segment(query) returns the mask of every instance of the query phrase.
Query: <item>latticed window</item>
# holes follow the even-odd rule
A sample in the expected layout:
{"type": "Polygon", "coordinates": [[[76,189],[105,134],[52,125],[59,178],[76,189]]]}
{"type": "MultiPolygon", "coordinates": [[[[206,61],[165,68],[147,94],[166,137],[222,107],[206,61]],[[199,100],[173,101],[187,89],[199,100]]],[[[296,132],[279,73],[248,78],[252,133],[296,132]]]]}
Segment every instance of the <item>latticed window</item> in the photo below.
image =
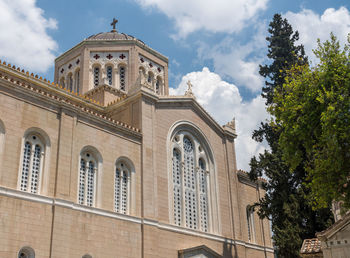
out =
{"type": "Polygon", "coordinates": [[[125,68],[124,66],[120,66],[119,69],[119,74],[120,84],[120,88],[121,90],[125,90],[126,82],[126,77],[125,68]]]}
{"type": "Polygon", "coordinates": [[[251,206],[247,206],[246,211],[247,220],[248,238],[249,241],[255,241],[255,237],[254,222],[254,210],[251,206]]]}
{"type": "Polygon", "coordinates": [[[199,181],[199,188],[200,212],[201,230],[206,232],[207,230],[208,232],[208,207],[207,186],[207,179],[205,163],[204,163],[203,159],[199,159],[199,169],[198,173],[199,181]]]}
{"type": "Polygon", "coordinates": [[[20,190],[33,193],[38,193],[39,187],[40,177],[43,165],[44,150],[44,146],[38,135],[32,134],[26,137],[23,149],[23,155],[21,177],[20,186],[20,190]]]}
{"type": "Polygon", "coordinates": [[[127,214],[129,209],[129,204],[130,182],[130,169],[125,162],[121,161],[116,164],[115,176],[115,180],[114,201],[115,211],[119,213],[127,214]]]}
{"type": "Polygon", "coordinates": [[[113,70],[112,66],[107,66],[107,77],[108,83],[111,87],[112,86],[113,80],[112,73],[113,75],[113,70]]]}
{"type": "Polygon", "coordinates": [[[97,169],[97,164],[91,153],[87,152],[85,152],[81,157],[80,161],[79,180],[79,187],[78,200],[79,204],[90,206],[94,206],[95,186],[96,177],[97,169]]]}
{"type": "Polygon", "coordinates": [[[98,67],[94,67],[94,74],[93,72],[94,80],[94,85],[96,88],[99,84],[100,78],[100,68],[98,67]]]}
{"type": "Polygon", "coordinates": [[[172,172],[173,194],[173,217],[175,225],[183,226],[194,229],[199,229],[206,232],[209,230],[208,197],[208,187],[209,179],[204,159],[203,159],[206,155],[197,139],[190,136],[188,133],[180,131],[173,139],[172,160],[172,172]]]}

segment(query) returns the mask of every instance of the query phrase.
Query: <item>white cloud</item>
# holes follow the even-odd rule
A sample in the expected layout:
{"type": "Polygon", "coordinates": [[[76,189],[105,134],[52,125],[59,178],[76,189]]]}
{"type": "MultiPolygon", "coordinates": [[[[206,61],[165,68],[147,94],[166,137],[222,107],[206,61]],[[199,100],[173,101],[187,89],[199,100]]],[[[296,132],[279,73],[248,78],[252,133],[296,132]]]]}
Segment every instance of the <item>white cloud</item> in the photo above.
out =
{"type": "Polygon", "coordinates": [[[263,151],[266,147],[254,141],[251,137],[253,130],[257,129],[261,121],[263,121],[268,117],[265,109],[264,100],[259,96],[248,102],[243,102],[238,89],[235,85],[223,81],[219,75],[209,71],[209,69],[205,67],[202,71],[189,73],[183,77],[177,89],[170,88],[170,95],[183,95],[187,88],[186,82],[190,80],[193,85],[193,91],[197,100],[221,125],[225,124],[233,118],[231,117],[235,117],[238,136],[236,143],[236,151],[238,166],[239,169],[249,170],[249,162],[251,157],[263,151]]]}
{"type": "Polygon", "coordinates": [[[170,18],[174,20],[179,37],[185,37],[189,34],[197,30],[204,29],[211,32],[226,32],[230,33],[239,31],[249,23],[249,21],[255,19],[259,11],[266,9],[269,0],[187,0],[134,0],[142,6],[147,8],[150,7],[156,8],[167,15],[170,18]]]}
{"type": "Polygon", "coordinates": [[[251,92],[256,92],[260,91],[263,85],[263,79],[259,74],[259,64],[263,63],[266,56],[265,54],[266,50],[266,42],[265,40],[267,28],[266,24],[262,23],[251,28],[252,31],[254,31],[253,36],[249,42],[243,45],[238,42],[232,37],[227,37],[223,40],[214,46],[210,46],[205,43],[199,43],[200,46],[198,50],[198,57],[203,60],[208,59],[213,61],[214,71],[222,76],[232,78],[235,83],[239,85],[248,88],[251,92]]]}
{"type": "Polygon", "coordinates": [[[1,58],[18,66],[37,72],[44,72],[53,64],[55,56],[54,56],[53,52],[57,50],[57,44],[47,33],[47,29],[57,29],[57,22],[53,19],[47,19],[43,17],[43,10],[37,7],[35,0],[0,0],[0,26],[1,30],[0,37],[0,54],[1,58]]]}
{"type": "Polygon", "coordinates": [[[317,37],[323,42],[330,38],[330,33],[333,32],[338,38],[341,44],[345,44],[347,40],[347,36],[350,31],[350,14],[348,9],[344,7],[340,7],[338,10],[331,8],[326,9],[322,15],[320,15],[308,9],[304,9],[298,13],[288,12],[284,15],[292,26],[294,30],[298,30],[300,37],[300,41],[305,47],[306,52],[313,62],[315,61],[315,57],[311,51],[317,47],[317,37]]]}

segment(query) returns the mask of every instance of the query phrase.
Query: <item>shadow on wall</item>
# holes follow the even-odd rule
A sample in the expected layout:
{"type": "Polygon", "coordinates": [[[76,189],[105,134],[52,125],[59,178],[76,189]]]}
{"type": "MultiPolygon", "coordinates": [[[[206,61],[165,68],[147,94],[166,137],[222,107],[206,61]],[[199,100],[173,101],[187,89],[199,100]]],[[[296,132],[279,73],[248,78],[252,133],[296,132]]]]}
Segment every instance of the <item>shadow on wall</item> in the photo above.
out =
{"type": "Polygon", "coordinates": [[[227,242],[226,240],[223,244],[223,258],[238,258],[237,252],[236,245],[232,245],[232,244],[227,242]],[[232,254],[232,248],[234,248],[234,257],[232,254]]]}

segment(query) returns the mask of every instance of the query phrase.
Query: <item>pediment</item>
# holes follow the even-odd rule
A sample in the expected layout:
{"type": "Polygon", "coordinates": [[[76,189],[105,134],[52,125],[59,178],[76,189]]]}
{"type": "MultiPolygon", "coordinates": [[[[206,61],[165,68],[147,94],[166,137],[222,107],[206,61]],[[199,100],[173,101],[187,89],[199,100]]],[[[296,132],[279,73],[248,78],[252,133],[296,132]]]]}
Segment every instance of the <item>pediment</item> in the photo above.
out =
{"type": "Polygon", "coordinates": [[[229,136],[233,138],[238,137],[234,128],[228,124],[224,126],[219,125],[215,119],[197,102],[195,98],[187,96],[161,96],[157,101],[157,108],[175,108],[185,110],[183,109],[188,109],[194,112],[205,121],[209,125],[213,127],[219,134],[229,136]]]}
{"type": "Polygon", "coordinates": [[[211,249],[204,245],[202,245],[200,246],[194,247],[186,249],[180,250],[178,252],[178,257],[181,258],[221,258],[223,257],[211,249]]]}

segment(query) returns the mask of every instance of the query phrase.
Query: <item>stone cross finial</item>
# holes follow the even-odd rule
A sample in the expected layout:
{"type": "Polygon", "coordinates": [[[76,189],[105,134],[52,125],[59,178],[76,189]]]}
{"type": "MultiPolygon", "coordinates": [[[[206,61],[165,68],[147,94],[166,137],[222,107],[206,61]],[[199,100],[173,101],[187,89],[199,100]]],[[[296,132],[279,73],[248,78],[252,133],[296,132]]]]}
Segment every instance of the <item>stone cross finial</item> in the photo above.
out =
{"type": "Polygon", "coordinates": [[[109,25],[113,26],[113,28],[111,32],[116,32],[115,25],[116,27],[116,23],[119,21],[117,19],[113,18],[113,20],[111,24],[109,25]]]}
{"type": "Polygon", "coordinates": [[[185,91],[185,96],[189,96],[194,97],[194,95],[192,91],[192,87],[193,87],[192,83],[189,81],[191,80],[187,81],[188,88],[186,92],[185,91]]]}
{"type": "Polygon", "coordinates": [[[189,79],[187,82],[188,87],[188,91],[192,92],[192,88],[193,86],[191,82],[190,81],[189,79]]]}

